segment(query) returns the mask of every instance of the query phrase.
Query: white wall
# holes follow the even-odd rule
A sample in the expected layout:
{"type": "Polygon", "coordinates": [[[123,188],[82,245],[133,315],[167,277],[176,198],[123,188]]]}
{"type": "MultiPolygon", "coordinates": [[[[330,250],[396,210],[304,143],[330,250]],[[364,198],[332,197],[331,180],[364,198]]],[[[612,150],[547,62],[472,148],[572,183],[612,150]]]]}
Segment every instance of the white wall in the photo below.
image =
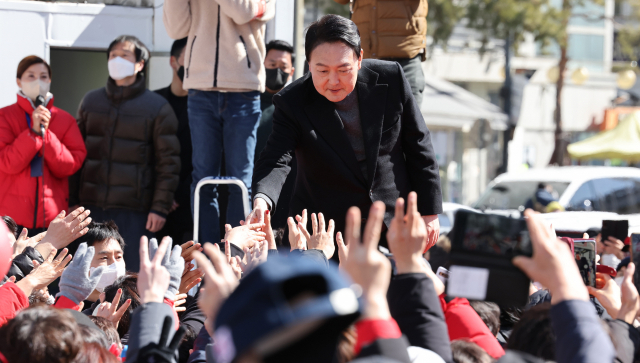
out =
{"type": "MultiPolygon", "coordinates": [[[[132,34],[141,39],[154,52],[154,9],[148,8],[136,8],[117,6],[108,6],[96,4],[50,3],[31,1],[0,1],[0,49],[4,50],[0,62],[0,107],[14,103],[17,89],[15,85],[15,74],[19,60],[29,55],[38,55],[50,62],[50,47],[101,50],[105,50],[113,39],[122,34],[132,34]]],[[[164,39],[159,34],[155,39],[164,39]]]]}
{"type": "MultiPolygon", "coordinates": [[[[1,0],[0,5],[0,49],[4,49],[0,61],[0,108],[15,102],[17,89],[15,75],[19,61],[27,55],[37,55],[50,62],[50,48],[94,50],[106,50],[110,42],[119,35],[127,34],[136,35],[153,53],[149,65],[149,89],[155,89],[167,86],[170,82],[172,73],[168,63],[169,53],[173,40],[167,34],[162,20],[163,0],[154,0],[154,8],[142,8],[97,4],[1,0]]],[[[281,39],[293,44],[294,0],[277,0],[275,18],[268,24],[270,39],[281,39]]]]}

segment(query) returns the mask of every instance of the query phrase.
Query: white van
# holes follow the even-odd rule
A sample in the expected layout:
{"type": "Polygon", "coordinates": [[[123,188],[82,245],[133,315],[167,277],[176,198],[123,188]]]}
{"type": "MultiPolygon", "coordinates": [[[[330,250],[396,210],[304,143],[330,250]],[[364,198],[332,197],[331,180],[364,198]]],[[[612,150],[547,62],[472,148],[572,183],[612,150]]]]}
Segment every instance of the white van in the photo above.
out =
{"type": "Polygon", "coordinates": [[[540,169],[533,169],[522,172],[501,174],[492,181],[485,192],[472,207],[481,210],[523,211],[526,202],[532,197],[540,183],[551,186],[560,204],[568,211],[603,211],[621,214],[629,214],[640,213],[640,169],[631,167],[594,167],[571,166],[567,167],[551,167],[540,169]]]}

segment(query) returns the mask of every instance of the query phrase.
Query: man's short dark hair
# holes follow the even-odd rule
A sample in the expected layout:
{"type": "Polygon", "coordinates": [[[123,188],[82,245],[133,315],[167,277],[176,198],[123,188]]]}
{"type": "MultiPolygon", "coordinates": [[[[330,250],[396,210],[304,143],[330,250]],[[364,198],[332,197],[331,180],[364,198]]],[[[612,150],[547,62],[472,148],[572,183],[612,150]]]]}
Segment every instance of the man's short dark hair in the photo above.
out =
{"type": "Polygon", "coordinates": [[[100,243],[108,239],[113,239],[117,241],[124,252],[125,242],[119,232],[119,230],[115,222],[110,220],[102,223],[96,222],[91,222],[88,226],[89,230],[86,235],[80,238],[82,242],[86,242],[89,247],[94,245],[96,243],[100,243]]]}
{"type": "Polygon", "coordinates": [[[470,341],[462,340],[455,340],[451,342],[451,346],[453,361],[459,363],[489,363],[493,362],[493,358],[484,350],[479,346],[477,344],[470,341]]]}
{"type": "Polygon", "coordinates": [[[15,221],[9,216],[3,216],[2,218],[7,227],[11,233],[13,233],[16,239],[17,239],[19,235],[18,232],[18,227],[15,221]]]}
{"type": "Polygon", "coordinates": [[[318,46],[324,43],[342,42],[353,50],[357,57],[360,57],[361,49],[361,42],[359,30],[354,22],[341,16],[331,14],[324,16],[310,25],[307,29],[305,40],[305,54],[307,62],[309,62],[311,52],[318,46]]]}
{"type": "Polygon", "coordinates": [[[187,44],[188,37],[184,37],[186,38],[179,39],[174,41],[171,48],[170,55],[176,58],[176,59],[180,57],[180,55],[187,44]]]}
{"type": "Polygon", "coordinates": [[[266,44],[266,55],[271,49],[278,50],[287,52],[290,54],[291,58],[292,65],[294,64],[295,60],[294,50],[292,44],[291,46],[288,42],[281,40],[273,40],[266,44]]]}
{"type": "Polygon", "coordinates": [[[73,316],[65,309],[59,309],[47,306],[39,306],[25,309],[21,311],[13,318],[0,328],[0,350],[8,362],[61,363],[73,363],[84,343],[77,324],[73,316]]]}
{"type": "Polygon", "coordinates": [[[536,357],[551,361],[555,360],[555,352],[556,336],[551,323],[550,313],[551,303],[544,303],[535,306],[523,314],[520,320],[514,327],[507,343],[507,349],[516,350],[536,356],[536,357]]]}
{"type": "Polygon", "coordinates": [[[136,62],[144,61],[143,73],[146,68],[149,60],[150,54],[148,49],[141,40],[134,36],[130,35],[121,35],[111,42],[108,48],[107,53],[107,57],[109,57],[111,51],[117,44],[129,42],[133,44],[135,48],[134,52],[136,57],[136,62]]]}

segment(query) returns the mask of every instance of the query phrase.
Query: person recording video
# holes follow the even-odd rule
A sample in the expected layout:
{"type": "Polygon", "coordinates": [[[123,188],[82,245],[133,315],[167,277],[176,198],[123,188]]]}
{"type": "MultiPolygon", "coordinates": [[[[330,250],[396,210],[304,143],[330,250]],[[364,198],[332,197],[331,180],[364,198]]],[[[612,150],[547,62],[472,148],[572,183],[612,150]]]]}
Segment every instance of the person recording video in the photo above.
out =
{"type": "Polygon", "coordinates": [[[69,193],[68,186],[68,178],[80,168],[86,156],[85,144],[75,120],[69,113],[54,106],[54,97],[49,91],[52,79],[51,68],[47,62],[38,56],[30,55],[21,60],[17,68],[16,81],[19,88],[16,103],[0,109],[0,215],[10,215],[21,228],[26,227],[30,229],[31,234],[44,231],[61,210],[67,210],[69,193]]]}

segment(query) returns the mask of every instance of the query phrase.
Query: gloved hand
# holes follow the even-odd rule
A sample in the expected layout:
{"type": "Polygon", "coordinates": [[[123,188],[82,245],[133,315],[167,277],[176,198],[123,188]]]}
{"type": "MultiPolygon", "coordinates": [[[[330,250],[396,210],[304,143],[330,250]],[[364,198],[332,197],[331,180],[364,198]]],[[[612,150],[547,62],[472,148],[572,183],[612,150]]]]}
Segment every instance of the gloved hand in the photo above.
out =
{"type": "MultiPolygon", "coordinates": [[[[167,253],[163,256],[161,263],[168,271],[170,275],[170,283],[164,297],[175,301],[175,296],[178,292],[185,264],[184,260],[181,255],[182,251],[181,246],[177,245],[172,248],[171,254],[167,253]]],[[[149,259],[152,261],[158,248],[158,242],[156,238],[149,239],[149,259]]],[[[171,237],[164,237],[167,238],[171,240],[171,237]]]]}
{"type": "Polygon", "coordinates": [[[56,296],[64,296],[78,304],[82,301],[88,298],[95,289],[100,279],[102,274],[106,267],[102,266],[98,267],[90,275],[90,266],[95,253],[94,247],[87,247],[87,243],[81,243],[76,252],[71,263],[65,269],[61,276],[59,285],[60,291],[56,296]]]}

